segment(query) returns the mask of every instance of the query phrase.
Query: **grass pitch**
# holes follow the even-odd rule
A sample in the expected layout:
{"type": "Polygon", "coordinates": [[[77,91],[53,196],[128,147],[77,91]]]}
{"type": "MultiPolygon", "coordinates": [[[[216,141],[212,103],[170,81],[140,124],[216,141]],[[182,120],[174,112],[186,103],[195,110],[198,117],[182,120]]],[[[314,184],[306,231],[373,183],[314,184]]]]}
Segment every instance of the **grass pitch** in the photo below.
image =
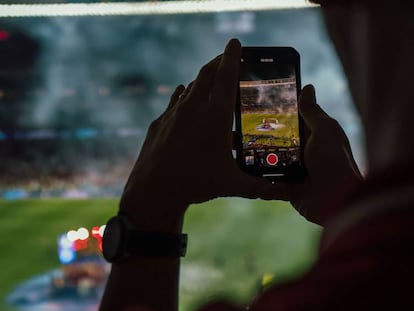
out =
{"type": "MultiPolygon", "coordinates": [[[[259,290],[263,274],[272,275],[276,283],[300,275],[315,259],[319,228],[307,222],[294,211],[288,204],[281,202],[268,202],[257,200],[231,199],[221,199],[190,207],[186,215],[184,229],[189,235],[189,246],[187,255],[182,261],[180,305],[182,311],[189,311],[205,300],[220,296],[229,298],[244,304],[259,290]]],[[[116,213],[118,201],[114,199],[72,200],[49,199],[45,200],[0,201],[0,264],[2,268],[0,275],[0,300],[4,301],[5,297],[15,286],[33,277],[58,267],[56,240],[58,234],[82,226],[89,228],[96,225],[104,224],[108,218],[116,213]]]]}
{"type": "MultiPolygon", "coordinates": [[[[278,114],[271,114],[273,115],[265,114],[247,113],[242,115],[242,130],[244,135],[255,136],[253,135],[261,136],[265,135],[271,137],[280,138],[284,138],[286,142],[289,139],[294,138],[299,140],[299,133],[298,120],[296,115],[278,114]],[[277,119],[282,126],[272,131],[261,131],[257,129],[257,126],[261,125],[263,120],[267,118],[277,119]]],[[[290,143],[281,143],[275,142],[284,146],[289,146],[290,143]]]]}

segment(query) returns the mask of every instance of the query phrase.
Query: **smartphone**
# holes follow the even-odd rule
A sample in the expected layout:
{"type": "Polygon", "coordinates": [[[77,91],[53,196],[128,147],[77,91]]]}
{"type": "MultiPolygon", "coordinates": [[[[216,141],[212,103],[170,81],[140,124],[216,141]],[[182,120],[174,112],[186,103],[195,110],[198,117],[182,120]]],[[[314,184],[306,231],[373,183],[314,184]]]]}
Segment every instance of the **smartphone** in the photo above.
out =
{"type": "Polygon", "coordinates": [[[301,89],[300,72],[300,55],[293,47],[243,47],[242,52],[238,94],[235,119],[236,127],[236,147],[237,161],[241,169],[251,175],[264,177],[274,180],[283,180],[292,181],[304,179],[305,174],[303,155],[304,138],[303,131],[303,122],[298,112],[298,100],[301,89]]]}

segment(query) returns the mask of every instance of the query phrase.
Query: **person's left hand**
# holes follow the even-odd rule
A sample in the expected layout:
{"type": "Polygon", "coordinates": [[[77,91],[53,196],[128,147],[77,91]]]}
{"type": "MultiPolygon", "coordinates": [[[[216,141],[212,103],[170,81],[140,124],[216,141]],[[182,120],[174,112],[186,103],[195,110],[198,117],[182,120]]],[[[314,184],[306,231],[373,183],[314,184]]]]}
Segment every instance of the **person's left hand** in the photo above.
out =
{"type": "Polygon", "coordinates": [[[233,196],[256,198],[263,192],[269,192],[270,182],[262,178],[249,176],[241,171],[232,156],[232,123],[236,100],[241,53],[240,43],[236,40],[230,40],[223,55],[217,57],[201,69],[196,80],[186,88],[179,86],[175,91],[165,112],[151,124],[143,147],[125,188],[120,208],[135,216],[135,218],[181,217],[189,204],[207,201],[218,197],[233,196]]]}

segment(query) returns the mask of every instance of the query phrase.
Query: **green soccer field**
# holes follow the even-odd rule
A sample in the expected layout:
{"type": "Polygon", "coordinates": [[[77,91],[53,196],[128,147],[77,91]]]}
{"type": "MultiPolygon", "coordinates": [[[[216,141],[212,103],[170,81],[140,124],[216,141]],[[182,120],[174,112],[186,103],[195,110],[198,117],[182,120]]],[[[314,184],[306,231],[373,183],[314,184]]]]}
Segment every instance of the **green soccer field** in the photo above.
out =
{"type": "MultiPolygon", "coordinates": [[[[191,207],[185,218],[185,230],[189,235],[189,245],[187,256],[182,260],[180,306],[180,310],[189,311],[201,302],[216,297],[226,297],[244,304],[259,288],[264,274],[272,275],[274,282],[279,282],[299,275],[314,261],[320,229],[304,220],[287,203],[237,199],[216,200],[191,207]]],[[[0,264],[2,268],[0,275],[0,298],[2,302],[15,286],[33,277],[58,267],[56,240],[58,234],[81,226],[88,227],[104,224],[108,218],[117,211],[117,199],[64,200],[56,199],[45,200],[0,201],[0,264]]]]}
{"type": "MultiPolygon", "coordinates": [[[[278,114],[265,114],[247,113],[242,115],[242,131],[244,135],[253,136],[263,136],[265,135],[271,137],[284,138],[288,139],[293,137],[298,140],[299,139],[299,135],[298,120],[296,115],[278,114]],[[277,119],[281,127],[271,131],[261,131],[257,129],[257,126],[261,125],[264,119],[277,119]]],[[[286,141],[287,146],[289,145],[286,141]]]]}

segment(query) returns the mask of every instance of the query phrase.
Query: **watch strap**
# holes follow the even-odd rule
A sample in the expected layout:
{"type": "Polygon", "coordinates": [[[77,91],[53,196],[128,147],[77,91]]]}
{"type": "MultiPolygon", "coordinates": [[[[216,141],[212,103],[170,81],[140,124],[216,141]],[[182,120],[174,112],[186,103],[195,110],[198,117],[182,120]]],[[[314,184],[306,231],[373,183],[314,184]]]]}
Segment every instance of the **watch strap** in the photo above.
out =
{"type": "Polygon", "coordinates": [[[150,257],[184,257],[186,253],[188,240],[188,234],[176,234],[165,232],[152,232],[137,230],[130,222],[127,213],[119,211],[117,216],[123,219],[126,225],[125,253],[127,254],[150,257]]]}
{"type": "Polygon", "coordinates": [[[133,255],[164,257],[184,257],[186,253],[188,237],[187,234],[175,234],[160,232],[149,232],[133,230],[128,230],[127,244],[126,247],[127,252],[133,255]]]}

